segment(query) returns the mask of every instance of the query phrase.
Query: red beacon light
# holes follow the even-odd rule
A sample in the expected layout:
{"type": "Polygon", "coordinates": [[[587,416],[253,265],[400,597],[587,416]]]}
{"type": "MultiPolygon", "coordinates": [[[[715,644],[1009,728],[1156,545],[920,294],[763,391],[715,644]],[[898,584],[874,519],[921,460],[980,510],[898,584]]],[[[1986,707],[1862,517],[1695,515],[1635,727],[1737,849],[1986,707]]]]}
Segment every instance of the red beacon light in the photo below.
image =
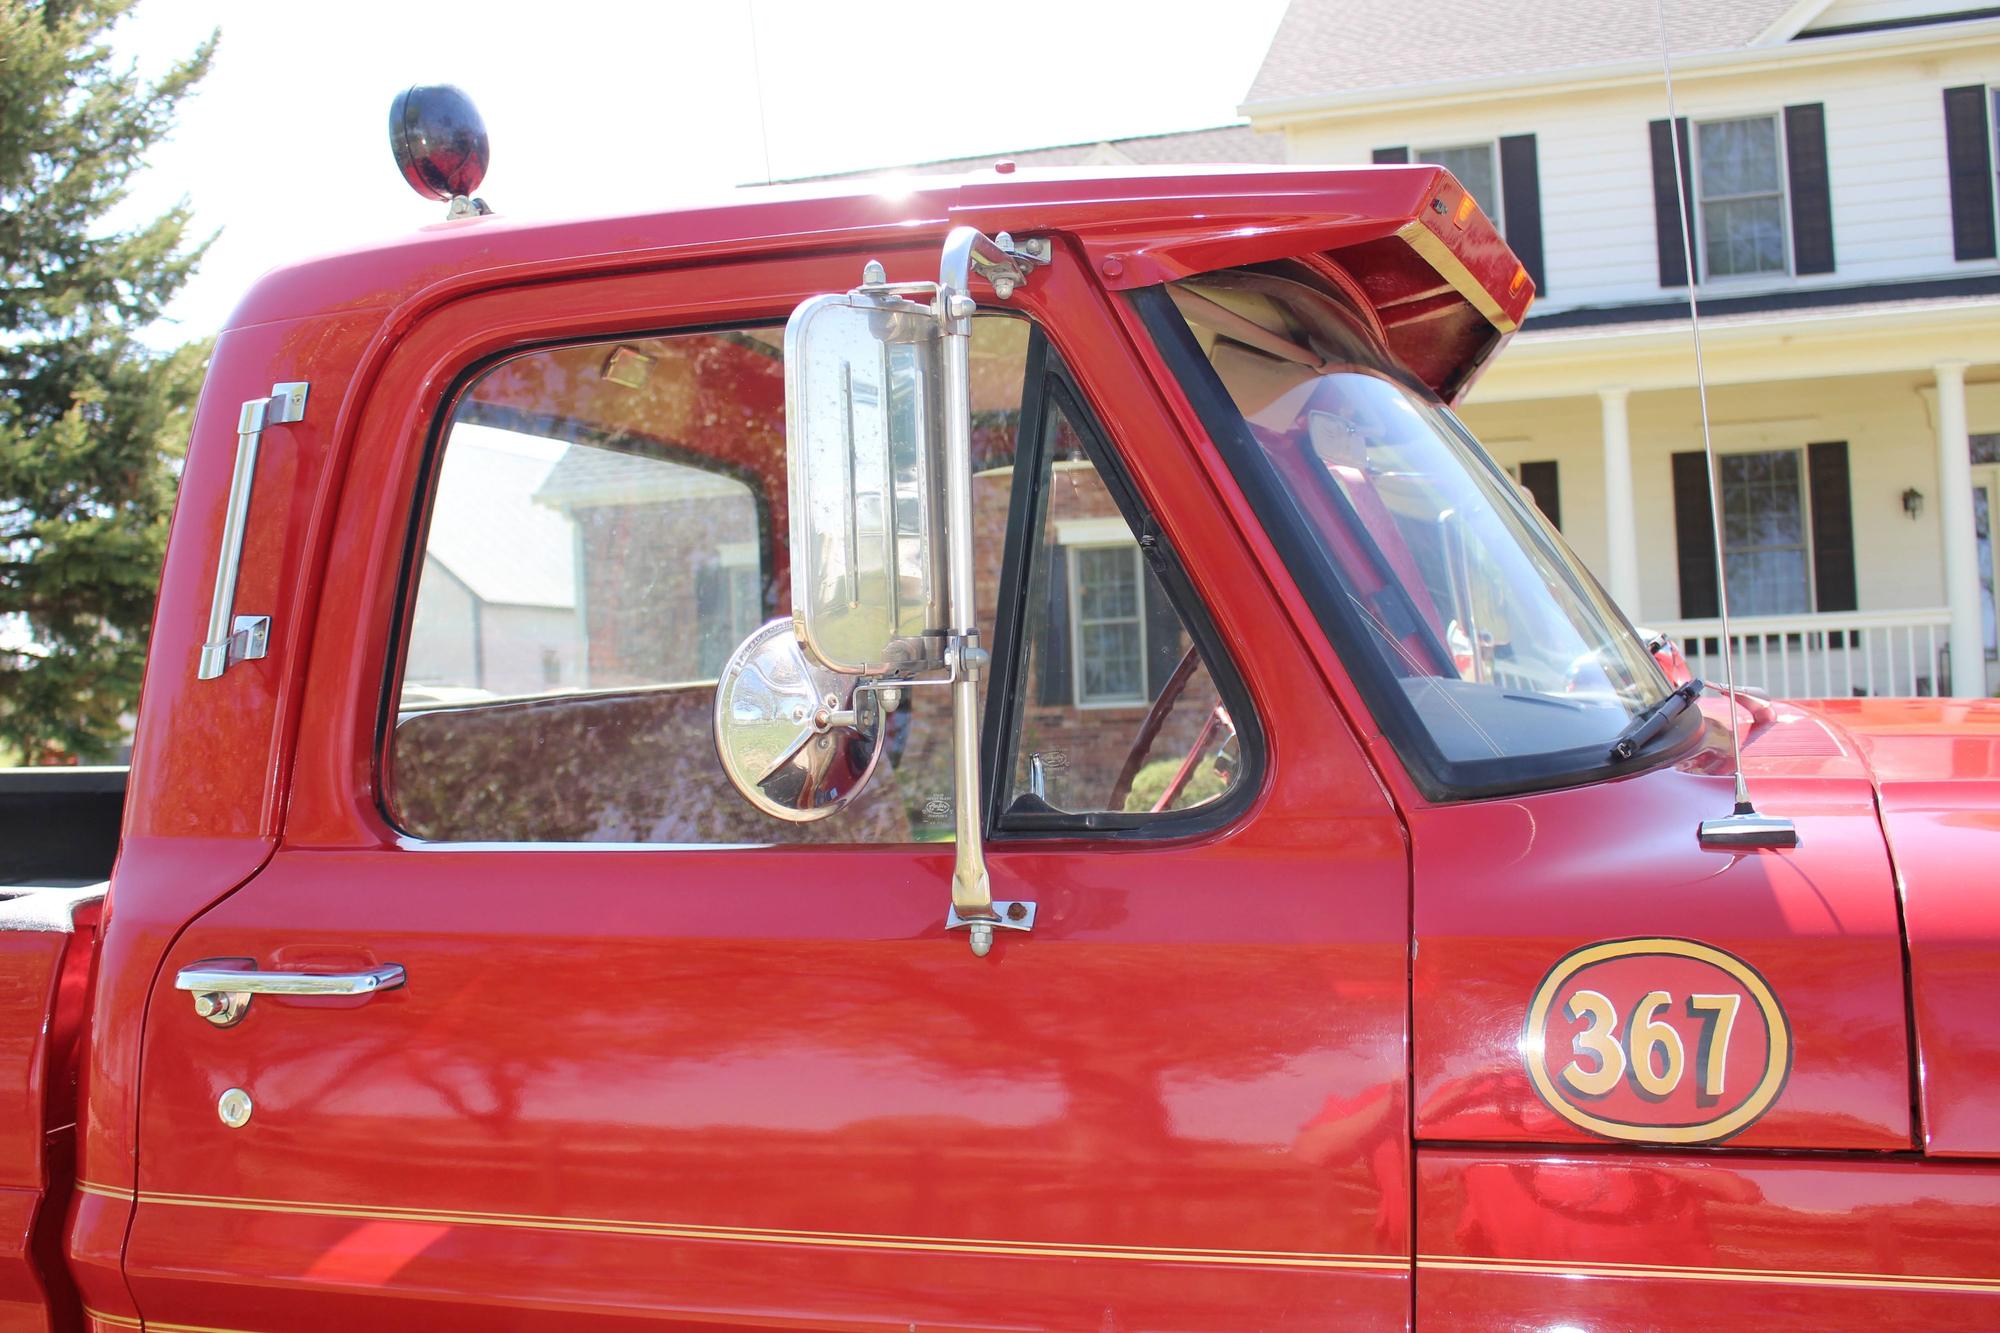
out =
{"type": "Polygon", "coordinates": [[[389,116],[391,146],[398,168],[413,190],[425,197],[448,201],[448,220],[492,212],[483,200],[471,196],[486,174],[491,148],[482,117],[467,93],[453,85],[415,85],[396,95],[389,116]]]}

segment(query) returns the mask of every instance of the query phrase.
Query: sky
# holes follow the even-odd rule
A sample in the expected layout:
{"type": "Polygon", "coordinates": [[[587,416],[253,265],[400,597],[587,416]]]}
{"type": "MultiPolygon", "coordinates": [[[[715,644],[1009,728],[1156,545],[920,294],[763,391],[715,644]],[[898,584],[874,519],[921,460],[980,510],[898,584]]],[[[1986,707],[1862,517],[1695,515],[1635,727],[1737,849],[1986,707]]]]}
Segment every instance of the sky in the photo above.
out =
{"type": "Polygon", "coordinates": [[[387,111],[394,94],[413,83],[457,83],[479,104],[492,140],[492,164],[479,192],[498,212],[534,218],[614,214],[694,202],[763,180],[1232,123],[1284,8],[1284,0],[1152,0],[1143,6],[1109,0],[1011,0],[1004,5],[905,0],[486,0],[485,4],[428,0],[144,0],[113,38],[120,55],[157,74],[219,27],[219,56],[113,223],[131,225],[186,197],[195,209],[195,235],[220,232],[198,273],[146,339],[161,348],[215,332],[260,273],[289,260],[377,241],[442,218],[444,205],[415,195],[401,180],[388,149],[387,111]]]}

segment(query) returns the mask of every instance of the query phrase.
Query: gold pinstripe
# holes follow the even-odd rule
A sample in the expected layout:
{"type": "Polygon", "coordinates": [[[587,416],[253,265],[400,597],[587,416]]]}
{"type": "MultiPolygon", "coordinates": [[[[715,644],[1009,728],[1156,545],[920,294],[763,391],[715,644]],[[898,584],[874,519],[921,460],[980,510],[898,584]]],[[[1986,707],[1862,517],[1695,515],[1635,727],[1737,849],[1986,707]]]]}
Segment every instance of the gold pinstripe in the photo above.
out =
{"type": "MultiPolygon", "coordinates": [[[[1176,1248],[1109,1244],[765,1229],[523,1214],[481,1213],[410,1207],[380,1207],[150,1191],[137,1193],[80,1182],[84,1192],[164,1206],[387,1221],[401,1221],[795,1246],[1169,1263],[1407,1272],[1409,1264],[1395,1256],[1284,1251],[1176,1248]]],[[[1417,1269],[1545,1276],[1617,1277],[1843,1288],[1886,1288],[2000,1295],[2000,1278],[1874,1273],[1858,1271],[1763,1269],[1583,1261],[1566,1262],[1423,1253],[1416,1258],[1417,1269]]],[[[236,1333],[240,1331],[190,1325],[154,1323],[142,1326],[156,1333],[236,1333]]],[[[136,1320],[87,1310],[89,1316],[112,1328],[142,1328],[136,1320]]]]}
{"type": "Polygon", "coordinates": [[[89,1182],[79,1181],[76,1188],[81,1193],[116,1199],[127,1202],[133,1202],[136,1196],[134,1191],[118,1187],[104,1186],[89,1182]]]}
{"type": "Polygon", "coordinates": [[[1087,1243],[767,1229],[521,1214],[475,1213],[412,1207],[379,1207],[144,1191],[138,1201],[166,1206],[391,1221],[430,1222],[479,1226],[797,1246],[1087,1259],[1093,1258],[1149,1262],[1405,1272],[1409,1266],[1400,1256],[1252,1250],[1197,1249],[1087,1243]]]}
{"type": "Polygon", "coordinates": [[[1586,1262],[1562,1262],[1425,1254],[1418,1256],[1418,1268],[1547,1276],[1641,1277],[1679,1280],[1856,1288],[1886,1287],[2000,1295],[2000,1278],[1987,1278],[1868,1273],[1858,1271],[1757,1269],[1586,1262]]]}

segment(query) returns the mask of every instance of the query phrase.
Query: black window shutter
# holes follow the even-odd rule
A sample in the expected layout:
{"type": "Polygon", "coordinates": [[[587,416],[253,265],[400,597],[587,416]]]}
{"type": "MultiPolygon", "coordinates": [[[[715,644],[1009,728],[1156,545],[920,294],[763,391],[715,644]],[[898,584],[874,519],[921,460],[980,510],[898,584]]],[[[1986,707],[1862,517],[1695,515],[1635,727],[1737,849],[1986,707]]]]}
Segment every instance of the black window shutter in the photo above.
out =
{"type": "Polygon", "coordinates": [[[1519,472],[1520,482],[1532,495],[1538,508],[1559,531],[1562,526],[1557,461],[1537,461],[1520,463],[1519,472]]]}
{"type": "Polygon", "coordinates": [[[1994,196],[1995,182],[1989,137],[1986,85],[1973,85],[1943,90],[1954,253],[1956,260],[1992,259],[1996,254],[1994,196]]]}
{"type": "Polygon", "coordinates": [[[1503,220],[1506,239],[1541,294],[1546,292],[1536,136],[1531,134],[1502,137],[1498,142],[1503,220]]]}
{"type": "Polygon", "coordinates": [[[1830,187],[1823,104],[1790,105],[1784,110],[1785,133],[1795,274],[1833,273],[1835,264],[1830,187]]]}
{"type": "Polygon", "coordinates": [[[1373,150],[1373,162],[1377,164],[1407,164],[1410,159],[1410,149],[1406,146],[1377,148],[1373,150]]]}
{"type": "Polygon", "coordinates": [[[1156,699],[1180,661],[1185,649],[1180,619],[1149,564],[1144,568],[1143,598],[1148,697],[1156,699]]]}
{"type": "Polygon", "coordinates": [[[1048,576],[1046,595],[1046,616],[1040,656],[1038,702],[1050,705],[1068,705],[1073,703],[1071,676],[1071,630],[1069,608],[1069,582],[1066,548],[1052,542],[1046,547],[1048,576]]]}
{"type": "Polygon", "coordinates": [[[1718,578],[1714,555],[1715,539],[1706,455],[1699,450],[1672,454],[1672,469],[1681,619],[1713,618],[1719,613],[1718,578]]]}
{"type": "Polygon", "coordinates": [[[1813,565],[1817,611],[1825,612],[1858,610],[1848,451],[1845,441],[1816,443],[1808,445],[1809,503],[1813,542],[1813,565]]]}
{"type": "Polygon", "coordinates": [[[1686,286],[1689,279],[1681,227],[1683,221],[1691,239],[1696,222],[1692,194],[1693,180],[1687,119],[1683,117],[1674,122],[1671,131],[1667,120],[1651,121],[1650,129],[1659,279],[1662,287],[1686,286]],[[1690,189],[1677,211],[1676,202],[1678,191],[1673,154],[1677,140],[1682,172],[1690,189]]]}

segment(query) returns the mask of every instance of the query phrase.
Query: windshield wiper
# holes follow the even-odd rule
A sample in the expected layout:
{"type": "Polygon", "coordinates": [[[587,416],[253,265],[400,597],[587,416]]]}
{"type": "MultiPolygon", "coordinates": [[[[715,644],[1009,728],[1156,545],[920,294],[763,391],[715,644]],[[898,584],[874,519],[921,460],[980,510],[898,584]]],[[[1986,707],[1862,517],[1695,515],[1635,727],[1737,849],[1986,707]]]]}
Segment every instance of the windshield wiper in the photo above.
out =
{"type": "Polygon", "coordinates": [[[1702,691],[1702,682],[1699,678],[1689,680],[1650,708],[1638,714],[1611,744],[1609,754],[1610,761],[1621,762],[1633,758],[1691,704],[1702,691]]]}

